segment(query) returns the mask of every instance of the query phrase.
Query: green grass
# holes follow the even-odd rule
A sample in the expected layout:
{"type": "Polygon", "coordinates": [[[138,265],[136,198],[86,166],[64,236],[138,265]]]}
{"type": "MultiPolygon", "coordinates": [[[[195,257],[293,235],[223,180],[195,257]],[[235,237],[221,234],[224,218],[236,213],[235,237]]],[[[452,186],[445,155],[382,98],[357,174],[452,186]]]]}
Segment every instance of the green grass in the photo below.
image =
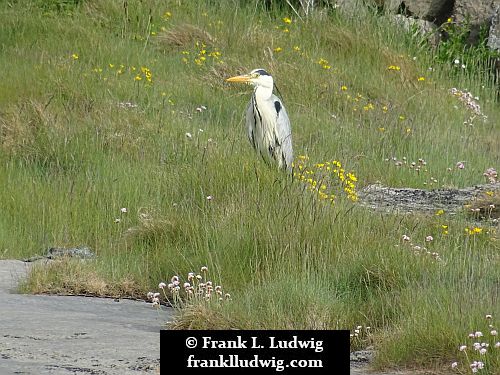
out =
{"type": "MultiPolygon", "coordinates": [[[[469,236],[464,229],[476,226],[466,215],[389,215],[369,211],[349,201],[336,186],[334,206],[307,190],[305,185],[262,163],[247,143],[243,117],[251,89],[225,84],[224,78],[262,66],[273,74],[291,117],[295,155],[308,155],[310,164],[336,160],[358,177],[358,189],[371,183],[420,188],[463,187],[486,182],[482,174],[489,166],[498,168],[500,159],[500,113],[492,80],[478,69],[476,73],[451,74],[449,65],[434,65],[431,54],[368,12],[364,19],[353,19],[336,12],[311,15],[305,22],[284,23],[282,18],[291,14],[264,10],[252,3],[222,2],[129,2],[126,16],[122,1],[1,2],[0,40],[0,179],[3,183],[0,193],[0,257],[21,258],[43,253],[47,247],[88,245],[98,254],[97,260],[85,263],[56,262],[47,269],[37,268],[24,288],[32,292],[68,292],[143,296],[176,273],[182,276],[206,264],[234,301],[207,313],[204,309],[189,311],[178,325],[199,328],[353,328],[359,325],[372,326],[370,337],[352,344],[357,348],[372,342],[378,350],[377,367],[448,368],[469,332],[480,328],[486,314],[500,317],[499,284],[498,229],[485,224],[481,233],[469,236]],[[475,118],[473,127],[462,124],[471,114],[448,90],[454,86],[477,95],[487,122],[475,118]],[[417,256],[401,238],[406,233],[414,245],[425,246],[443,258],[439,263],[425,253],[417,256]],[[420,174],[406,166],[397,167],[391,158],[428,162],[420,174]],[[140,68],[147,67],[152,74],[152,84],[140,68]],[[467,163],[463,171],[454,167],[459,160],[467,163]],[[124,102],[132,103],[135,108],[120,108],[124,102]],[[199,65],[194,61],[203,55],[207,59],[199,65]],[[427,235],[435,237],[431,243],[424,243],[427,235]]],[[[500,361],[497,351],[488,364],[491,375],[499,370],[500,361]]]]}

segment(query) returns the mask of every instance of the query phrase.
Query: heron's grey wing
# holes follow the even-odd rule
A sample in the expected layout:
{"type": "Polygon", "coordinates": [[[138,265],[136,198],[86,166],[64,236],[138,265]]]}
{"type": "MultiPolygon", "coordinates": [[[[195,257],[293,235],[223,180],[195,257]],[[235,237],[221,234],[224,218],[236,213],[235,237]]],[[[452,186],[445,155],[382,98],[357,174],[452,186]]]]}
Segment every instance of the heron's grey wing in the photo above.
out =
{"type": "Polygon", "coordinates": [[[246,122],[248,138],[253,147],[256,148],[255,133],[256,123],[257,121],[255,112],[254,107],[254,101],[255,99],[253,94],[252,97],[247,107],[246,114],[246,122]]]}
{"type": "Polygon", "coordinates": [[[286,169],[291,169],[294,158],[293,153],[292,143],[291,126],[289,118],[285,108],[281,100],[277,96],[273,95],[273,99],[275,107],[277,114],[277,121],[276,128],[279,142],[281,146],[281,152],[284,163],[286,165],[286,169]]]}

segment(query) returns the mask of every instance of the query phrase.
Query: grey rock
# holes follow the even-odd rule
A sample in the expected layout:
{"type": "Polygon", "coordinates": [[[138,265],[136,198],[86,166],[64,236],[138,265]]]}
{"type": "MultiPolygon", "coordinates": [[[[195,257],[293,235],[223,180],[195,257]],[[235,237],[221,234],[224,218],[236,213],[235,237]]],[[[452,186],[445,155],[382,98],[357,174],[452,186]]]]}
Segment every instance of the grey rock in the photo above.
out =
{"type": "Polygon", "coordinates": [[[58,258],[67,257],[71,257],[83,259],[91,259],[95,257],[95,253],[88,247],[84,246],[78,246],[80,247],[69,248],[57,247],[53,247],[48,249],[46,254],[42,256],[38,255],[22,260],[28,262],[34,262],[42,259],[53,260],[58,258]]]}
{"type": "Polygon", "coordinates": [[[413,32],[415,37],[425,38],[432,46],[436,47],[440,41],[440,34],[437,30],[437,26],[433,23],[429,21],[424,20],[411,17],[407,17],[403,15],[399,14],[397,15],[393,15],[389,18],[392,22],[400,27],[407,32],[413,32]]]}
{"type": "Polygon", "coordinates": [[[500,3],[496,8],[491,19],[491,26],[489,31],[489,35],[487,44],[489,48],[493,50],[500,51],[500,3]]]}
{"type": "Polygon", "coordinates": [[[487,184],[474,186],[461,189],[441,189],[429,190],[406,188],[394,188],[386,187],[380,184],[374,184],[366,187],[359,192],[360,204],[374,209],[387,211],[414,212],[434,212],[437,210],[442,209],[449,213],[455,213],[463,209],[463,206],[482,193],[489,191],[494,191],[500,189],[500,182],[492,184],[487,184]]]}
{"type": "Polygon", "coordinates": [[[49,259],[53,259],[66,256],[79,258],[86,259],[94,258],[95,256],[91,249],[85,246],[79,246],[81,247],[69,248],[64,248],[54,247],[49,249],[46,256],[49,259]]]}
{"type": "Polygon", "coordinates": [[[164,307],[160,313],[148,303],[135,301],[101,298],[13,294],[12,290],[21,279],[26,276],[32,264],[13,260],[0,260],[0,375],[19,374],[45,374],[66,375],[71,374],[118,375],[159,374],[160,329],[172,316],[172,310],[164,307]]]}
{"type": "Polygon", "coordinates": [[[473,25],[484,25],[489,23],[495,11],[495,9],[499,4],[498,0],[455,0],[455,4],[453,10],[453,17],[456,22],[461,23],[468,21],[473,25]]]}
{"type": "Polygon", "coordinates": [[[449,6],[450,0],[407,0],[399,2],[405,4],[406,9],[410,14],[422,19],[433,21],[441,19],[446,10],[449,6]]]}
{"type": "Polygon", "coordinates": [[[374,356],[374,351],[372,350],[362,350],[360,351],[351,352],[350,355],[350,362],[351,368],[359,368],[368,365],[372,360],[374,356]]]}

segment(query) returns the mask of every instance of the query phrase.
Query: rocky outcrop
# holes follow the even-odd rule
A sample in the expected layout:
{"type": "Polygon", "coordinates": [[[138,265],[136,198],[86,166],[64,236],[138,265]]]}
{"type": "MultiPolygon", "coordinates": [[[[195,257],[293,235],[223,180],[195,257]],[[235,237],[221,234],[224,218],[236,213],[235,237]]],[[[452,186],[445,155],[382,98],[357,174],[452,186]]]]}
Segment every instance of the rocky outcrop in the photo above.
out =
{"type": "Polygon", "coordinates": [[[495,9],[498,4],[498,0],[455,0],[455,2],[452,15],[454,20],[459,23],[469,22],[473,25],[480,25],[489,24],[491,18],[494,13],[495,9]]]}
{"type": "Polygon", "coordinates": [[[465,205],[470,203],[482,194],[486,192],[494,192],[500,190],[500,182],[490,184],[478,185],[461,189],[442,189],[428,190],[408,188],[392,188],[377,184],[367,186],[358,193],[361,205],[377,210],[407,212],[405,213],[422,212],[433,213],[438,210],[442,210],[449,214],[458,212],[463,210],[465,205]]]}
{"type": "Polygon", "coordinates": [[[405,0],[399,2],[399,9],[408,15],[412,15],[418,18],[433,22],[439,24],[445,21],[451,14],[453,7],[453,0],[405,0]]]}
{"type": "Polygon", "coordinates": [[[437,26],[433,23],[429,21],[424,20],[411,17],[407,17],[398,13],[397,15],[393,15],[390,19],[397,25],[403,28],[407,32],[414,32],[418,35],[413,35],[416,36],[420,35],[420,36],[425,38],[433,47],[436,47],[440,41],[440,35],[437,31],[437,26]]]}
{"type": "MultiPolygon", "coordinates": [[[[450,19],[459,24],[467,24],[470,29],[470,34],[468,40],[468,44],[476,44],[479,40],[479,32],[482,27],[490,27],[488,45],[492,50],[500,50],[500,9],[500,0],[367,0],[363,3],[370,2],[380,10],[393,15],[396,14],[400,17],[406,17],[408,21],[401,21],[401,19],[396,19],[396,23],[401,25],[408,30],[408,25],[417,26],[417,30],[421,31],[424,36],[433,35],[428,32],[431,27],[434,28],[439,27],[450,19]]],[[[344,10],[348,14],[359,15],[359,10],[362,8],[360,0],[336,0],[334,4],[344,10]]],[[[437,40],[430,40],[431,44],[435,44],[437,40]]]]}
{"type": "Polygon", "coordinates": [[[77,247],[69,248],[57,247],[53,247],[48,249],[46,255],[37,255],[27,259],[24,259],[25,262],[33,262],[42,259],[53,260],[58,258],[67,257],[72,257],[82,259],[91,259],[95,257],[95,253],[87,246],[79,246],[77,247]]]}
{"type": "Polygon", "coordinates": [[[493,16],[491,20],[491,26],[489,31],[489,35],[488,42],[487,44],[489,48],[493,50],[500,51],[500,3],[496,8],[494,12],[493,16]]]}

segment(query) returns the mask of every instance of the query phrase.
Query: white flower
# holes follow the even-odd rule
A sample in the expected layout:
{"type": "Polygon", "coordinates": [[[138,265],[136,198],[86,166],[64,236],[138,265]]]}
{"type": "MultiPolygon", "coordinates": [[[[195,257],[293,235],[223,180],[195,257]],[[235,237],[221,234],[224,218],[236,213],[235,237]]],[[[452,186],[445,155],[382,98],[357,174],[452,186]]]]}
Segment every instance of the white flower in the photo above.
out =
{"type": "Polygon", "coordinates": [[[483,333],[479,331],[478,331],[474,333],[475,337],[482,337],[483,335],[483,333]]]}
{"type": "Polygon", "coordinates": [[[121,219],[119,218],[117,218],[113,221],[116,223],[120,223],[121,221],[121,219]]]}
{"type": "Polygon", "coordinates": [[[153,294],[155,293],[151,292],[148,292],[147,295],[148,300],[149,299],[153,298],[153,294]]]}
{"type": "Polygon", "coordinates": [[[480,354],[482,355],[486,354],[487,350],[486,348],[481,348],[479,351],[480,354]]]}
{"type": "Polygon", "coordinates": [[[480,361],[476,362],[476,365],[478,369],[483,369],[484,367],[484,363],[480,361]]]}
{"type": "Polygon", "coordinates": [[[402,240],[405,241],[410,241],[410,237],[405,234],[405,235],[402,236],[402,240]]]}
{"type": "Polygon", "coordinates": [[[190,283],[186,282],[183,284],[184,289],[185,288],[189,288],[190,287],[190,283]]]}
{"type": "Polygon", "coordinates": [[[201,272],[207,272],[208,271],[208,267],[207,266],[203,266],[202,268],[201,266],[201,272]]]}
{"type": "Polygon", "coordinates": [[[500,342],[496,342],[494,346],[496,348],[500,348],[500,342]]]}
{"type": "Polygon", "coordinates": [[[455,59],[454,62],[456,65],[460,64],[460,60],[459,59],[455,59]]]}
{"type": "Polygon", "coordinates": [[[467,346],[465,345],[463,345],[459,347],[459,351],[463,351],[467,349],[467,346]]]}
{"type": "Polygon", "coordinates": [[[160,295],[160,293],[156,292],[157,293],[153,293],[153,298],[158,298],[160,295]]]}
{"type": "Polygon", "coordinates": [[[121,213],[127,213],[127,211],[128,213],[127,208],[124,207],[120,209],[121,213]]]}
{"type": "Polygon", "coordinates": [[[493,336],[497,336],[498,332],[495,330],[493,330],[489,333],[493,336]]]}
{"type": "Polygon", "coordinates": [[[213,196],[211,195],[209,195],[205,198],[209,201],[211,201],[213,198],[213,196]]]}
{"type": "Polygon", "coordinates": [[[481,344],[476,342],[476,343],[473,344],[474,349],[477,350],[481,349],[481,344]]]}
{"type": "Polygon", "coordinates": [[[456,368],[458,365],[458,363],[457,362],[453,362],[451,365],[452,368],[456,368]]]}
{"type": "Polygon", "coordinates": [[[186,131],[185,136],[190,139],[192,138],[192,134],[188,132],[187,133],[186,131]]]}
{"type": "Polygon", "coordinates": [[[433,237],[429,235],[430,236],[426,236],[425,240],[426,242],[430,242],[433,241],[433,237]]]}
{"type": "Polygon", "coordinates": [[[163,282],[160,282],[158,286],[160,289],[164,289],[166,286],[167,285],[163,282]]]}

